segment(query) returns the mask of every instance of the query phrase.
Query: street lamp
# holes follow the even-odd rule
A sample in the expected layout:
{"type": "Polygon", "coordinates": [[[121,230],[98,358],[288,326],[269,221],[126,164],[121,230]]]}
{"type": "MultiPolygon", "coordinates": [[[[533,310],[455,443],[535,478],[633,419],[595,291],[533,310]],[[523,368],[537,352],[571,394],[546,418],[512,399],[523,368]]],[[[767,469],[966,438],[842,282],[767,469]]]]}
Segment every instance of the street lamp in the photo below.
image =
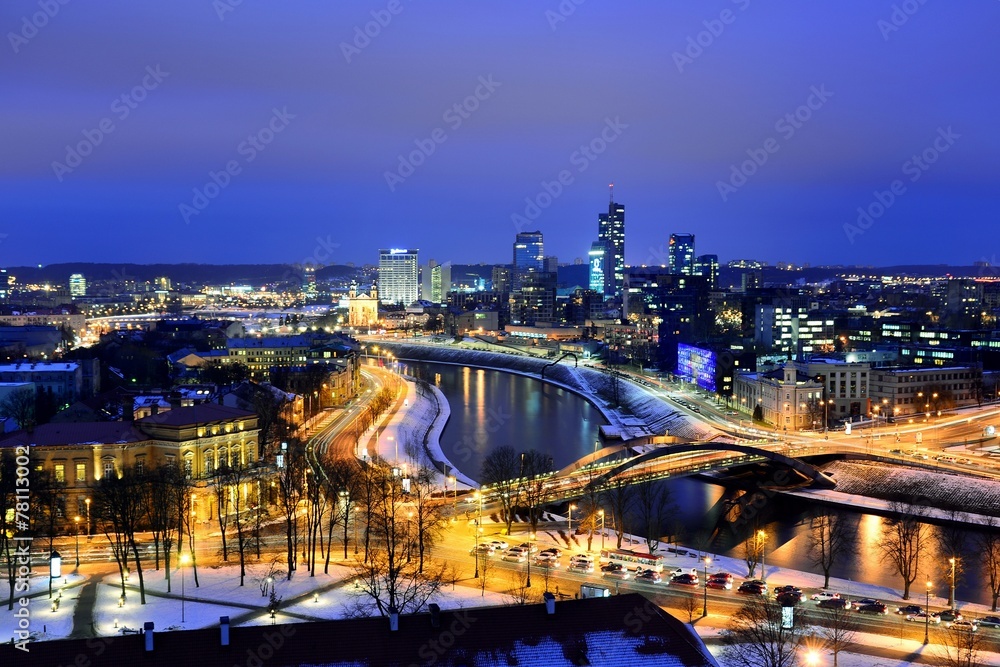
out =
{"type": "Polygon", "coordinates": [[[78,568],[80,564],[79,555],[79,542],[80,526],[81,516],[74,516],[74,522],[76,526],[75,544],[76,556],[76,567],[78,568]]]}
{"type": "Polygon", "coordinates": [[[956,558],[953,557],[948,559],[951,566],[951,581],[949,603],[949,609],[955,609],[956,575],[956,558]]]}
{"type": "Polygon", "coordinates": [[[182,592],[181,596],[182,606],[182,624],[185,620],[185,566],[191,562],[191,557],[186,551],[180,555],[179,563],[180,563],[182,579],[182,592]]]}
{"type": "Polygon", "coordinates": [[[407,513],[407,535],[406,539],[407,559],[407,563],[411,563],[411,554],[412,550],[411,546],[411,523],[413,516],[413,511],[407,513]]]}
{"type": "Polygon", "coordinates": [[[599,516],[601,521],[602,550],[602,552],[605,548],[605,512],[602,508],[599,512],[599,516]]]}
{"type": "Polygon", "coordinates": [[[757,530],[756,536],[760,543],[760,547],[761,565],[762,575],[761,579],[766,583],[766,563],[765,558],[766,536],[767,538],[766,532],[762,530],[757,530]]]}
{"type": "Polygon", "coordinates": [[[91,500],[88,496],[85,500],[86,509],[87,513],[87,537],[88,543],[91,539],[91,513],[90,509],[91,505],[91,500]]]}
{"type": "Polygon", "coordinates": [[[925,634],[923,642],[926,646],[929,642],[929,598],[932,584],[929,580],[926,584],[925,616],[925,634]]]}
{"type": "Polygon", "coordinates": [[[568,532],[572,535],[572,511],[578,507],[574,504],[570,504],[568,508],[569,512],[568,521],[568,532]]]}
{"type": "Polygon", "coordinates": [[[707,570],[711,562],[711,557],[706,555],[703,560],[704,560],[704,567],[703,596],[703,617],[707,617],[707,585],[708,581],[707,570]]]}
{"type": "Polygon", "coordinates": [[[479,578],[479,536],[482,514],[482,501],[483,495],[481,491],[475,491],[473,498],[478,501],[479,507],[478,517],[476,522],[475,541],[475,550],[474,554],[475,562],[475,573],[474,578],[479,578]]]}

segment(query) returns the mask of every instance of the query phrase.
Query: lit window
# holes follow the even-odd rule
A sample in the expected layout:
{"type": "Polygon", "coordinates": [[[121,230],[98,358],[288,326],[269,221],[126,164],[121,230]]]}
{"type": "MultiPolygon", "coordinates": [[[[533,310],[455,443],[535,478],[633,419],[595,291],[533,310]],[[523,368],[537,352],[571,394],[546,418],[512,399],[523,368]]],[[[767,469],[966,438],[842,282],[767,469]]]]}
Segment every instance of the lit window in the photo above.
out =
{"type": "Polygon", "coordinates": [[[86,464],[82,463],[77,463],[75,466],[75,481],[78,483],[86,483],[86,464]]]}
{"type": "Polygon", "coordinates": [[[65,483],[65,464],[55,464],[54,469],[55,477],[55,481],[61,483],[65,483]]]}

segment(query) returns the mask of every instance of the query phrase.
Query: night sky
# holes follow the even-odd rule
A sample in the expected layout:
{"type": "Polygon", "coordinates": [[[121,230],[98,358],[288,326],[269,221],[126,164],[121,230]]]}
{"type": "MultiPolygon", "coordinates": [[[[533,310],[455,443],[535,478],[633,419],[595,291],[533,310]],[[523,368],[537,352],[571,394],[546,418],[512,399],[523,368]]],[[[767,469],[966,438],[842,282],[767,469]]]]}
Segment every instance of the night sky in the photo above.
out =
{"type": "Polygon", "coordinates": [[[548,252],[567,262],[585,255],[597,232],[597,214],[607,208],[609,182],[627,209],[627,263],[663,263],[669,232],[695,232],[698,253],[817,264],[969,263],[996,259],[1000,160],[1000,1],[840,0],[836,2],[543,0],[536,2],[173,0],[166,2],[54,0],[5,0],[0,6],[1,48],[0,265],[88,261],[129,262],[376,262],[378,247],[420,247],[422,261],[509,262],[515,232],[541,229],[548,252]],[[858,222],[860,206],[873,214],[858,222]]]}

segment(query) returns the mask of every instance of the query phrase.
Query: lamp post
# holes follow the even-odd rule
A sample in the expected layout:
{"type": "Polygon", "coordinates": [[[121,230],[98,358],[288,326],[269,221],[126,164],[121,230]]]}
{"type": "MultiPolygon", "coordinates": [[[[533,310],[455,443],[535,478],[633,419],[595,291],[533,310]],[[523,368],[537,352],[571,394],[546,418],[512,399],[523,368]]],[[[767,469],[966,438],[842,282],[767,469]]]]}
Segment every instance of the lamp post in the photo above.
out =
{"type": "Polygon", "coordinates": [[[482,491],[475,491],[474,498],[479,502],[479,514],[476,522],[475,539],[475,549],[474,553],[475,565],[475,573],[474,578],[479,578],[480,575],[479,570],[479,533],[481,521],[482,509],[482,491]]]}
{"type": "Polygon", "coordinates": [[[762,574],[761,580],[766,583],[766,562],[765,558],[766,554],[765,550],[766,544],[766,532],[762,530],[757,530],[756,536],[760,543],[761,568],[762,574]]]}
{"type": "Polygon", "coordinates": [[[185,566],[191,562],[191,556],[186,552],[181,554],[179,562],[180,563],[182,579],[182,592],[181,596],[182,608],[182,623],[185,623],[185,566]]]}
{"type": "Polygon", "coordinates": [[[576,508],[576,504],[570,504],[568,508],[569,512],[568,521],[568,532],[572,535],[572,511],[576,508]]]}
{"type": "Polygon", "coordinates": [[[926,584],[925,616],[925,634],[923,642],[926,646],[929,642],[929,597],[932,584],[929,580],[926,584]]]}
{"type": "Polygon", "coordinates": [[[956,558],[953,557],[948,559],[951,566],[951,572],[949,605],[949,609],[955,609],[956,575],[956,558]]]}
{"type": "Polygon", "coordinates": [[[602,508],[599,512],[599,516],[601,520],[601,525],[602,547],[602,552],[605,548],[605,512],[602,508]]]}
{"type": "Polygon", "coordinates": [[[707,585],[708,581],[707,570],[711,562],[711,556],[704,556],[704,570],[703,593],[703,617],[707,617],[707,585]]]}
{"type": "Polygon", "coordinates": [[[76,550],[75,559],[76,567],[78,568],[80,564],[79,555],[79,542],[80,526],[81,516],[74,516],[74,522],[76,527],[75,544],[75,552],[76,550]]]}
{"type": "Polygon", "coordinates": [[[53,580],[62,576],[61,571],[61,555],[56,551],[52,551],[50,555],[49,590],[49,598],[52,599],[52,584],[53,580]]]}
{"type": "Polygon", "coordinates": [[[411,544],[411,523],[413,516],[413,511],[407,513],[407,536],[406,540],[407,558],[407,563],[411,563],[411,555],[412,551],[411,544]]]}
{"type": "Polygon", "coordinates": [[[91,505],[91,500],[88,496],[85,501],[87,516],[87,541],[89,542],[91,539],[91,513],[90,509],[91,505]]]}

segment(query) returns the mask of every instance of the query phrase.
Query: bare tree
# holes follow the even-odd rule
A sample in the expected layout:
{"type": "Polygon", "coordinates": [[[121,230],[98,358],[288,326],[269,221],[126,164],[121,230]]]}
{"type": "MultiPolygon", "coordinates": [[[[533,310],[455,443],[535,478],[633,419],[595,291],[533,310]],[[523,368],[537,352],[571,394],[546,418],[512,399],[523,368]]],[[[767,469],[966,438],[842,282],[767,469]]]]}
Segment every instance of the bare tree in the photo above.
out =
{"type": "Polygon", "coordinates": [[[536,532],[541,510],[546,498],[546,481],[552,470],[552,458],[536,450],[529,450],[520,454],[521,499],[528,506],[530,529],[532,533],[536,532]]]}
{"type": "Polygon", "coordinates": [[[686,592],[683,597],[682,604],[682,609],[688,615],[688,624],[692,624],[697,613],[700,617],[699,601],[693,592],[686,592]]]}
{"type": "Polygon", "coordinates": [[[634,499],[634,490],[631,484],[631,479],[619,474],[610,481],[606,493],[614,522],[617,530],[617,548],[621,549],[624,535],[626,518],[631,512],[634,499]]]}
{"type": "Polygon", "coordinates": [[[742,551],[744,560],[747,566],[748,573],[747,578],[753,578],[757,567],[761,563],[764,547],[764,540],[759,530],[754,530],[745,540],[742,546],[742,551]]]}
{"type": "Polygon", "coordinates": [[[878,547],[883,561],[891,564],[904,581],[903,599],[909,599],[911,586],[918,576],[918,569],[921,558],[926,556],[929,537],[928,528],[922,521],[924,508],[909,501],[896,499],[889,502],[891,517],[883,519],[882,532],[878,542],[878,547]]]}
{"type": "Polygon", "coordinates": [[[941,557],[937,560],[941,579],[950,581],[952,574],[952,562],[954,562],[954,581],[956,586],[960,585],[966,571],[963,555],[967,550],[970,535],[965,531],[966,514],[958,509],[950,509],[947,513],[949,521],[943,524],[935,526],[933,531],[938,553],[941,557]]]}
{"type": "Polygon", "coordinates": [[[986,658],[983,654],[987,648],[985,645],[986,639],[980,632],[976,632],[969,628],[952,626],[946,629],[936,657],[940,660],[941,667],[980,667],[989,663],[985,662],[986,658]]]}
{"type": "Polygon", "coordinates": [[[724,655],[727,663],[733,667],[791,667],[796,664],[796,651],[800,638],[797,627],[785,628],[782,623],[782,605],[776,601],[759,596],[754,596],[746,601],[730,620],[728,628],[729,632],[725,639],[724,655]]]}
{"type": "MultiPolygon", "coordinates": [[[[8,586],[8,610],[13,610],[16,579],[18,568],[14,540],[16,521],[25,519],[16,515],[18,479],[23,479],[22,488],[31,481],[26,474],[18,478],[16,461],[19,456],[27,458],[28,446],[19,446],[15,451],[13,447],[0,452],[0,554],[6,562],[6,575],[8,586]]],[[[23,496],[28,494],[22,490],[23,496]]]]}
{"type": "Polygon", "coordinates": [[[143,575],[138,547],[135,537],[143,519],[143,492],[142,487],[145,483],[141,476],[137,475],[134,468],[127,466],[122,469],[120,476],[115,474],[103,476],[94,488],[98,517],[102,522],[104,531],[111,543],[113,553],[119,566],[122,583],[122,595],[125,596],[125,573],[128,569],[129,553],[134,561],[140,589],[140,603],[145,605],[145,595],[143,575]]]}
{"type": "Polygon", "coordinates": [[[520,492],[520,485],[518,481],[520,474],[520,457],[513,447],[501,446],[493,450],[484,458],[481,470],[480,479],[482,484],[491,488],[495,494],[501,506],[502,519],[506,526],[506,534],[510,534],[514,517],[512,513],[519,502],[520,492]]]}
{"type": "Polygon", "coordinates": [[[145,475],[146,482],[143,486],[143,511],[149,527],[152,532],[155,552],[155,567],[159,569],[160,546],[163,550],[165,578],[167,582],[167,591],[171,592],[170,559],[171,552],[177,541],[178,517],[178,508],[174,500],[175,489],[179,472],[176,466],[158,465],[145,475]]]}
{"type": "Polygon", "coordinates": [[[18,429],[24,429],[32,427],[35,423],[36,399],[36,391],[32,388],[23,388],[12,391],[0,401],[0,416],[14,420],[18,429]]]}
{"type": "Polygon", "coordinates": [[[443,520],[442,512],[446,506],[432,498],[436,471],[426,466],[420,466],[412,480],[410,496],[413,512],[414,531],[418,560],[418,572],[423,572],[426,558],[428,552],[438,539],[443,520]]]}
{"type": "Polygon", "coordinates": [[[975,535],[975,543],[980,555],[980,560],[991,597],[991,611],[996,612],[998,608],[998,600],[1000,600],[1000,518],[989,516],[981,532],[975,535]]]}
{"type": "Polygon", "coordinates": [[[541,594],[537,592],[537,589],[532,589],[528,584],[526,569],[519,568],[509,571],[508,578],[508,589],[503,593],[508,605],[524,605],[533,603],[537,601],[541,594]]]}
{"type": "Polygon", "coordinates": [[[229,526],[231,507],[231,489],[227,466],[221,466],[212,471],[211,485],[216,498],[217,518],[221,536],[222,560],[228,562],[228,548],[227,533],[229,526]]]}
{"type": "Polygon", "coordinates": [[[489,552],[481,551],[475,555],[479,559],[478,568],[480,576],[478,584],[481,589],[481,597],[485,597],[485,590],[487,589],[489,581],[492,577],[496,568],[496,562],[490,556],[489,552]]]}
{"type": "Polygon", "coordinates": [[[663,484],[649,476],[636,485],[636,502],[638,507],[639,519],[645,533],[647,546],[650,553],[655,553],[659,545],[658,537],[661,533],[665,509],[671,504],[669,489],[663,484]]]}
{"type": "Polygon", "coordinates": [[[591,469],[588,473],[588,483],[584,488],[579,507],[580,513],[580,529],[587,531],[587,551],[591,551],[594,537],[602,511],[602,494],[595,483],[595,472],[591,469]]]}
{"type": "Polygon", "coordinates": [[[831,574],[831,569],[841,558],[853,554],[856,550],[855,534],[854,529],[845,515],[835,512],[824,511],[813,517],[809,537],[809,558],[812,565],[821,569],[824,574],[824,588],[828,588],[831,574]]]}
{"type": "Polygon", "coordinates": [[[824,610],[822,626],[818,633],[825,641],[826,646],[833,656],[833,667],[838,667],[838,659],[839,653],[847,649],[854,640],[859,627],[855,614],[847,608],[841,607],[834,607],[824,610]]]}
{"type": "Polygon", "coordinates": [[[287,579],[291,579],[293,572],[296,567],[296,551],[298,520],[298,508],[301,497],[302,481],[306,464],[304,446],[296,439],[288,439],[286,448],[282,450],[279,468],[277,473],[278,503],[285,521],[287,569],[286,573],[287,579]]]}

